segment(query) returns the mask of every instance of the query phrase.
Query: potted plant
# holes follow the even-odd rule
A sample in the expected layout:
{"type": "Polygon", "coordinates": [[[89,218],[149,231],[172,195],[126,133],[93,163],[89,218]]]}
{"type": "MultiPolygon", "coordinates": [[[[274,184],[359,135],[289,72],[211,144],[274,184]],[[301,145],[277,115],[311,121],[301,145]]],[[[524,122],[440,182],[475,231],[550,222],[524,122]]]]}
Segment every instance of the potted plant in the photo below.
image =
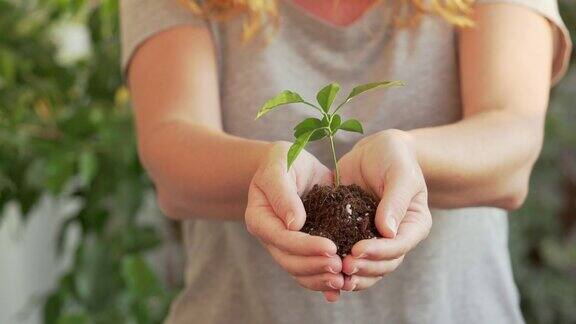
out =
{"type": "Polygon", "coordinates": [[[334,164],[334,186],[322,186],[316,185],[301,198],[307,215],[305,223],[301,231],[314,235],[322,236],[331,239],[337,246],[339,255],[343,257],[350,253],[352,246],[359,240],[380,237],[374,223],[377,202],[374,197],[355,184],[349,185],[341,185],[334,140],[335,135],[341,130],[363,134],[363,126],[357,119],[350,119],[343,121],[338,113],[342,107],[359,95],[369,90],[403,85],[402,81],[382,81],[360,85],[353,88],[344,101],[332,109],[334,101],[340,89],[340,85],[334,82],[327,85],[318,92],[316,97],[318,105],[306,101],[297,93],[289,90],[285,90],[266,102],[257,113],[257,119],[277,108],[288,104],[301,103],[317,111],[321,118],[310,117],[303,120],[294,127],[294,134],[295,140],[287,154],[288,169],[309,142],[318,140],[328,137],[334,164]]]}

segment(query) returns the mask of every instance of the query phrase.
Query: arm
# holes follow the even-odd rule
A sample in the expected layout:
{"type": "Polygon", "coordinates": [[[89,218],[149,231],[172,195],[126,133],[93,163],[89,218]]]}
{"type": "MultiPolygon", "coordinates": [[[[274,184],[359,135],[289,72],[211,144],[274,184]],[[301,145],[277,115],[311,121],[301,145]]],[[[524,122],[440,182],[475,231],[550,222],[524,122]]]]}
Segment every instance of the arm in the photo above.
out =
{"type": "Polygon", "coordinates": [[[202,217],[224,219],[240,219],[244,213],[249,183],[264,156],[268,151],[271,144],[232,136],[222,132],[218,86],[217,71],[213,44],[208,30],[185,26],[165,31],[145,42],[136,53],[130,66],[129,75],[130,87],[134,105],[140,158],[156,186],[159,204],[163,211],[172,218],[202,217]]]}
{"type": "Polygon", "coordinates": [[[521,205],[527,193],[530,173],[533,165],[539,154],[543,138],[545,114],[548,102],[550,84],[553,36],[551,27],[547,20],[526,8],[503,4],[478,6],[475,10],[476,28],[461,30],[459,35],[461,80],[464,117],[462,121],[451,125],[414,130],[409,132],[429,189],[429,203],[434,206],[448,208],[484,205],[515,209],[521,205]]]}
{"type": "Polygon", "coordinates": [[[325,291],[327,300],[336,301],[344,280],[340,273],[342,265],[333,242],[326,238],[304,234],[298,231],[304,224],[305,212],[299,195],[317,183],[331,183],[332,172],[310,154],[304,151],[287,174],[286,157],[288,147],[286,143],[268,143],[235,137],[223,132],[221,126],[217,76],[212,42],[207,31],[190,27],[180,27],[163,32],[144,43],[133,59],[129,73],[129,78],[135,109],[140,157],[156,186],[159,205],[167,216],[178,219],[196,217],[241,220],[244,215],[247,230],[258,238],[274,259],[302,286],[312,290],[325,291]]]}
{"type": "Polygon", "coordinates": [[[451,208],[480,205],[513,209],[519,207],[526,195],[531,168],[538,155],[542,141],[544,121],[550,83],[552,55],[552,32],[547,20],[528,10],[510,5],[487,5],[477,7],[475,17],[477,28],[460,31],[460,59],[464,120],[454,124],[409,131],[387,130],[363,139],[339,161],[343,183],[357,183],[381,198],[376,214],[376,226],[385,239],[363,240],[354,245],[351,255],[343,260],[343,272],[348,274],[342,289],[349,290],[366,289],[399,266],[404,256],[428,235],[432,221],[428,205],[451,208]]]}

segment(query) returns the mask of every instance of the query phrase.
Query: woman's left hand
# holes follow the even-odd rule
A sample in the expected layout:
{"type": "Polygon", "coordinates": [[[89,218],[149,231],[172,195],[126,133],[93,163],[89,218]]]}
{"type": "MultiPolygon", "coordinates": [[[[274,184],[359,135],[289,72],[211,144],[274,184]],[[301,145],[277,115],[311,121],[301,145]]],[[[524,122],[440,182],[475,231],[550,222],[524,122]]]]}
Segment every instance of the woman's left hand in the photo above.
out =
{"type": "Polygon", "coordinates": [[[366,289],[397,268],[403,260],[404,256],[428,235],[432,224],[432,220],[427,200],[427,189],[423,175],[411,143],[412,139],[408,133],[398,130],[386,130],[365,138],[355,145],[353,149],[340,159],[339,164],[342,184],[357,184],[380,199],[375,218],[376,226],[383,238],[362,240],[353,246],[352,253],[344,258],[342,271],[347,275],[342,289],[350,291],[366,289]]]}

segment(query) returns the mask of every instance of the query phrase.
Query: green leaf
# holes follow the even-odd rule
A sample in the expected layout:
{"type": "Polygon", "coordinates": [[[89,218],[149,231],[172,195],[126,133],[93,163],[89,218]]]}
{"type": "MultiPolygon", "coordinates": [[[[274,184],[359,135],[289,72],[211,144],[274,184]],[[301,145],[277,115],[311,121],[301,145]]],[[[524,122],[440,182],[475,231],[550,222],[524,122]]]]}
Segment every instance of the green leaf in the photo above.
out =
{"type": "Polygon", "coordinates": [[[121,269],[122,276],[126,283],[129,291],[135,296],[140,297],[145,297],[155,295],[161,293],[160,284],[156,276],[143,258],[139,255],[129,255],[122,260],[121,269]]]}
{"type": "Polygon", "coordinates": [[[94,153],[90,151],[85,151],[81,153],[78,161],[79,167],[79,173],[83,183],[88,186],[92,181],[98,170],[98,161],[94,153]]]}
{"type": "Polygon", "coordinates": [[[112,257],[111,241],[100,238],[96,235],[85,235],[77,251],[74,270],[74,288],[83,304],[90,308],[97,308],[102,307],[108,303],[110,294],[116,292],[120,279],[115,268],[115,261],[112,257]],[[104,276],[101,274],[109,274],[104,276]]]}
{"type": "Polygon", "coordinates": [[[320,119],[316,118],[307,118],[294,127],[294,137],[297,138],[301,135],[309,131],[317,129],[323,127],[322,121],[320,119]]]}
{"type": "Polygon", "coordinates": [[[5,84],[5,86],[11,86],[14,82],[17,70],[17,62],[18,60],[16,55],[11,51],[5,48],[0,48],[0,76],[5,84]]]}
{"type": "Polygon", "coordinates": [[[148,225],[139,225],[137,226],[132,226],[125,229],[123,235],[121,236],[121,240],[123,248],[128,252],[139,252],[147,250],[155,247],[159,245],[162,241],[155,227],[148,225]]]}
{"type": "Polygon", "coordinates": [[[88,315],[84,313],[68,313],[70,314],[65,314],[58,319],[57,323],[60,324],[86,324],[90,322],[89,319],[88,315]]]}
{"type": "Polygon", "coordinates": [[[326,116],[324,116],[321,121],[322,121],[322,126],[325,127],[329,128],[330,126],[330,122],[326,116]]]}
{"type": "Polygon", "coordinates": [[[346,99],[345,102],[347,102],[358,95],[369,90],[380,88],[386,88],[394,86],[404,86],[404,83],[401,81],[383,81],[379,82],[375,82],[361,85],[354,87],[346,99]]]}
{"type": "Polygon", "coordinates": [[[317,131],[313,132],[313,133],[309,140],[310,142],[319,140],[327,136],[327,130],[325,129],[318,129],[317,131]]]}
{"type": "Polygon", "coordinates": [[[327,135],[326,131],[321,129],[325,127],[323,121],[316,118],[307,118],[295,127],[294,137],[297,138],[303,134],[309,131],[316,130],[320,130],[313,133],[309,140],[310,141],[316,141],[323,138],[327,135]]]}
{"type": "Polygon", "coordinates": [[[54,292],[47,298],[44,304],[43,309],[43,318],[45,324],[56,324],[61,312],[63,303],[62,296],[58,292],[54,292]]]}
{"type": "Polygon", "coordinates": [[[339,126],[339,129],[346,130],[344,131],[356,132],[362,134],[363,134],[363,128],[361,124],[358,120],[354,119],[350,119],[348,120],[347,120],[339,126]]]}
{"type": "Polygon", "coordinates": [[[340,85],[337,83],[332,83],[327,85],[317,93],[317,100],[324,112],[328,112],[336,96],[340,89],[340,85]]]}
{"type": "Polygon", "coordinates": [[[52,193],[60,193],[64,186],[75,174],[76,169],[75,166],[76,161],[74,155],[67,152],[59,152],[55,150],[52,154],[51,158],[49,159],[45,169],[45,186],[50,189],[52,193]]]}
{"type": "Polygon", "coordinates": [[[287,169],[288,171],[295,160],[310,140],[310,139],[314,132],[319,131],[321,131],[321,129],[317,129],[319,130],[312,130],[300,135],[292,145],[289,150],[287,156],[287,169]]]}
{"type": "Polygon", "coordinates": [[[341,116],[337,114],[335,114],[332,118],[330,124],[329,129],[330,127],[331,134],[335,134],[341,124],[341,116]]]}
{"type": "Polygon", "coordinates": [[[257,119],[261,117],[279,106],[294,103],[300,103],[305,101],[302,98],[298,93],[288,90],[284,90],[273,98],[267,101],[261,108],[258,112],[256,118],[257,119]]]}

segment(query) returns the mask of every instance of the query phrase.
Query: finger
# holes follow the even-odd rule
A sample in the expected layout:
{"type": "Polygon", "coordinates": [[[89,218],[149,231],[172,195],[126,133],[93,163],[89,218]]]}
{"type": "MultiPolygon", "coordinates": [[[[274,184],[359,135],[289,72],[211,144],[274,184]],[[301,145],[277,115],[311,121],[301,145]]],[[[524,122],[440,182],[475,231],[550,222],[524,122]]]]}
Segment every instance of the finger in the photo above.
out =
{"type": "Polygon", "coordinates": [[[382,277],[366,277],[354,275],[352,276],[347,276],[344,281],[344,284],[342,290],[349,291],[357,291],[366,289],[370,287],[382,279],[382,277]]]}
{"type": "Polygon", "coordinates": [[[353,150],[347,153],[338,161],[338,165],[340,169],[340,181],[342,185],[349,185],[354,184],[359,186],[367,192],[370,193],[374,193],[370,187],[366,182],[363,177],[361,173],[361,169],[357,165],[358,154],[360,154],[357,150],[353,149],[353,150]]]}
{"type": "Polygon", "coordinates": [[[287,229],[298,230],[302,227],[305,221],[306,215],[303,205],[298,193],[295,179],[292,179],[292,174],[286,172],[284,163],[277,163],[264,168],[256,174],[250,187],[248,201],[251,206],[270,206],[274,214],[283,221],[287,229]]]}
{"type": "MultiPolygon", "coordinates": [[[[313,188],[313,186],[317,184],[322,186],[326,186],[333,185],[334,181],[334,174],[332,170],[315,160],[314,170],[311,177],[308,177],[305,186],[302,186],[302,188],[298,188],[298,192],[301,197],[305,192],[306,192],[313,188]]],[[[303,183],[305,179],[298,179],[297,183],[303,183]]]]}
{"type": "Polygon", "coordinates": [[[284,269],[291,274],[297,276],[307,276],[326,273],[339,274],[342,268],[342,263],[339,256],[328,257],[324,256],[298,256],[289,254],[271,245],[267,245],[267,247],[275,261],[284,269]]]}
{"type": "Polygon", "coordinates": [[[382,136],[378,133],[374,133],[374,134],[369,135],[362,138],[354,145],[353,149],[358,149],[364,146],[369,143],[375,138],[378,136],[382,136]]]}
{"type": "Polygon", "coordinates": [[[376,211],[375,224],[381,235],[388,238],[393,238],[397,235],[398,228],[407,212],[414,196],[421,192],[425,192],[425,187],[421,172],[418,166],[405,166],[388,172],[385,177],[385,182],[380,193],[381,199],[376,211]]]}
{"type": "Polygon", "coordinates": [[[303,287],[311,290],[318,291],[330,291],[337,290],[341,289],[344,284],[344,277],[340,274],[334,274],[326,273],[324,274],[315,275],[309,276],[294,276],[295,280],[303,287]]]}
{"type": "MultiPolygon", "coordinates": [[[[285,225],[279,217],[278,219],[276,212],[267,198],[263,190],[258,185],[251,185],[249,192],[249,202],[246,211],[246,225],[249,232],[257,237],[264,242],[275,246],[289,253],[297,255],[326,255],[331,256],[336,254],[336,245],[330,240],[322,237],[314,236],[299,232],[287,230],[285,225]]],[[[298,201],[300,206],[302,205],[299,196],[298,201]]]]}
{"type": "Polygon", "coordinates": [[[338,301],[338,300],[340,296],[340,290],[333,290],[329,291],[324,291],[323,294],[326,300],[327,301],[332,303],[338,301]]]}
{"type": "Polygon", "coordinates": [[[398,235],[393,239],[386,239],[388,238],[362,240],[355,244],[352,249],[352,256],[374,260],[390,260],[398,258],[412,250],[421,241],[428,235],[432,223],[430,215],[422,215],[414,216],[410,211],[408,215],[399,227],[398,235]]]}
{"type": "Polygon", "coordinates": [[[399,258],[391,260],[381,260],[375,261],[367,259],[363,259],[355,258],[351,256],[347,256],[343,261],[342,272],[350,276],[352,275],[372,277],[383,276],[392,272],[397,269],[400,264],[402,263],[404,256],[402,256],[399,258]]]}
{"type": "MultiPolygon", "coordinates": [[[[282,250],[290,254],[307,256],[318,255],[323,255],[332,256],[336,254],[337,249],[334,243],[325,237],[313,236],[302,232],[287,230],[281,219],[276,216],[270,206],[264,205],[259,205],[251,203],[247,206],[245,218],[247,230],[262,241],[267,244],[273,245],[282,250]]],[[[252,202],[258,201],[263,195],[258,188],[251,188],[252,196],[252,202]]]]}

